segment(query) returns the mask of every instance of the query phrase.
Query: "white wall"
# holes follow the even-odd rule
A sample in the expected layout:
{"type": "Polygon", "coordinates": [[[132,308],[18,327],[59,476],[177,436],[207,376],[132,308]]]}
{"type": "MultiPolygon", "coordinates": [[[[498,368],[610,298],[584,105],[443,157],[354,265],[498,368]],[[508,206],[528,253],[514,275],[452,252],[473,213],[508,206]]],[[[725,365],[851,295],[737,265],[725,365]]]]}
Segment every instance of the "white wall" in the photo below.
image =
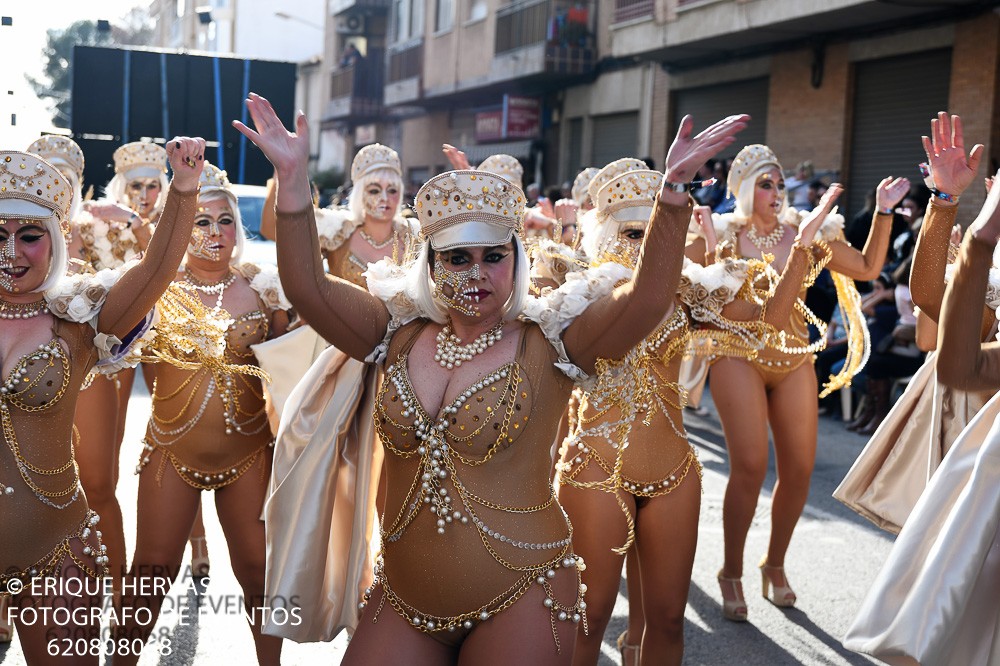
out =
{"type": "Polygon", "coordinates": [[[234,6],[236,17],[233,52],[240,56],[282,61],[301,62],[323,54],[325,14],[326,0],[229,0],[234,6]],[[300,20],[285,19],[275,16],[275,12],[283,12],[300,20]]]}

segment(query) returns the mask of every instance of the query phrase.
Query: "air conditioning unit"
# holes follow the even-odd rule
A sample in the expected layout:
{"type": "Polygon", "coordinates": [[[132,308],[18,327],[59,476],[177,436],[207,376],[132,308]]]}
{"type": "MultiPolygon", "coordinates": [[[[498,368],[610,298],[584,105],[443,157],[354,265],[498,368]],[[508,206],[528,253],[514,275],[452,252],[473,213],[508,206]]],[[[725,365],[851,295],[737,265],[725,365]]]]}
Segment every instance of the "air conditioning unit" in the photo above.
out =
{"type": "Polygon", "coordinates": [[[340,34],[357,35],[365,34],[365,16],[356,14],[338,17],[336,23],[336,32],[340,34]]]}

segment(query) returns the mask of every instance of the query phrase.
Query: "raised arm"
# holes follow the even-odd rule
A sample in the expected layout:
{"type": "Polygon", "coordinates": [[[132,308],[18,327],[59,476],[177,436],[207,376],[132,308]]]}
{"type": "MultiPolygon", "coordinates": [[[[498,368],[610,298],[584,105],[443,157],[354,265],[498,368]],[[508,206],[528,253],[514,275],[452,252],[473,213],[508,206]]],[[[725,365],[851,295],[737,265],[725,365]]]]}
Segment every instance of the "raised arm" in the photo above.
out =
{"type": "Polygon", "coordinates": [[[831,254],[827,269],[857,280],[871,280],[878,276],[884,265],[892,228],[893,210],[909,191],[909,181],[903,177],[894,179],[890,176],[882,181],[877,188],[876,209],[867,241],[862,251],[853,248],[845,241],[840,240],[829,243],[831,254]]]}
{"type": "Polygon", "coordinates": [[[173,280],[189,243],[197,206],[198,182],[204,163],[205,139],[184,137],[171,140],[166,147],[173,173],[173,177],[158,225],[139,264],[128,271],[109,291],[98,321],[98,331],[122,338],[140,323],[173,280]]]}
{"type": "Polygon", "coordinates": [[[993,187],[983,208],[964,239],[953,279],[946,289],[942,309],[939,329],[937,370],[939,380],[946,385],[963,390],[995,390],[1000,387],[1000,342],[981,343],[980,337],[981,309],[984,302],[993,253],[1000,236],[1000,188],[993,187]]]}
{"type": "Polygon", "coordinates": [[[936,196],[932,198],[918,236],[910,276],[910,287],[914,304],[933,320],[938,322],[945,289],[945,274],[952,230],[957,212],[958,198],[974,181],[984,146],[977,144],[966,157],[962,124],[959,117],[940,113],[937,119],[932,120],[931,137],[921,137],[935,189],[950,196],[945,199],[936,196]]]}
{"type": "Polygon", "coordinates": [[[309,145],[308,128],[304,115],[299,113],[296,120],[296,133],[288,132],[267,100],[252,93],[246,103],[256,129],[251,129],[238,121],[233,121],[234,126],[260,148],[275,168],[278,182],[276,200],[277,222],[277,258],[282,284],[288,298],[302,317],[312,325],[321,336],[352,357],[362,360],[382,341],[390,321],[389,312],[381,301],[361,288],[324,272],[307,170],[309,145]]]}
{"type": "Polygon", "coordinates": [[[260,233],[264,238],[272,241],[276,240],[276,220],[275,207],[277,187],[277,177],[269,178],[266,184],[265,200],[264,201],[261,216],[260,233]]]}
{"type": "Polygon", "coordinates": [[[632,280],[618,287],[608,296],[596,301],[567,328],[563,339],[570,358],[587,373],[592,371],[597,358],[620,358],[652,331],[671,312],[675,302],[682,267],[686,235],[693,209],[693,201],[686,191],[675,192],[669,184],[688,184],[704,162],[734,141],[737,133],[746,127],[749,115],[729,116],[692,138],[693,121],[689,115],[682,120],[677,135],[667,155],[664,184],[660,191],[641,247],[639,259],[632,280]]]}

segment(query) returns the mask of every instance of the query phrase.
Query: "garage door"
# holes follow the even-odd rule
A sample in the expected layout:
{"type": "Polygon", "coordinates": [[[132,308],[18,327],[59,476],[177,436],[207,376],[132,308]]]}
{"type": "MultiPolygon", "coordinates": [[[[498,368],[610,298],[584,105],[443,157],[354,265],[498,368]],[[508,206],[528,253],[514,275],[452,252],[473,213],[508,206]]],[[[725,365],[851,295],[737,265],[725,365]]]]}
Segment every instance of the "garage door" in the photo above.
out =
{"type": "Polygon", "coordinates": [[[602,115],[593,117],[592,165],[601,167],[615,160],[625,157],[645,157],[636,154],[638,142],[638,112],[602,115]]]}
{"type": "Polygon", "coordinates": [[[672,120],[668,136],[670,140],[675,136],[679,122],[687,114],[691,114],[695,121],[695,133],[699,132],[718,120],[730,115],[747,113],[753,118],[750,124],[739,136],[738,141],[721,154],[722,157],[734,157],[744,145],[766,142],[769,77],[755,79],[673,91],[672,120]]]}

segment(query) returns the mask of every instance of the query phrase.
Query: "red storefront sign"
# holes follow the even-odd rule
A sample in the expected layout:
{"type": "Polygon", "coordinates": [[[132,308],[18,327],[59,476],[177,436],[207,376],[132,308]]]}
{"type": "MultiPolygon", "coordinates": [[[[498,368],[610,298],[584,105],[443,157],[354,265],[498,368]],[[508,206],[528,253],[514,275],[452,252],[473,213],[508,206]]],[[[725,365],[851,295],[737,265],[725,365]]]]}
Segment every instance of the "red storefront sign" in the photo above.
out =
{"type": "Polygon", "coordinates": [[[478,143],[511,139],[532,139],[539,136],[541,127],[541,101],[536,98],[505,95],[501,109],[477,113],[475,117],[475,138],[478,143]]]}

